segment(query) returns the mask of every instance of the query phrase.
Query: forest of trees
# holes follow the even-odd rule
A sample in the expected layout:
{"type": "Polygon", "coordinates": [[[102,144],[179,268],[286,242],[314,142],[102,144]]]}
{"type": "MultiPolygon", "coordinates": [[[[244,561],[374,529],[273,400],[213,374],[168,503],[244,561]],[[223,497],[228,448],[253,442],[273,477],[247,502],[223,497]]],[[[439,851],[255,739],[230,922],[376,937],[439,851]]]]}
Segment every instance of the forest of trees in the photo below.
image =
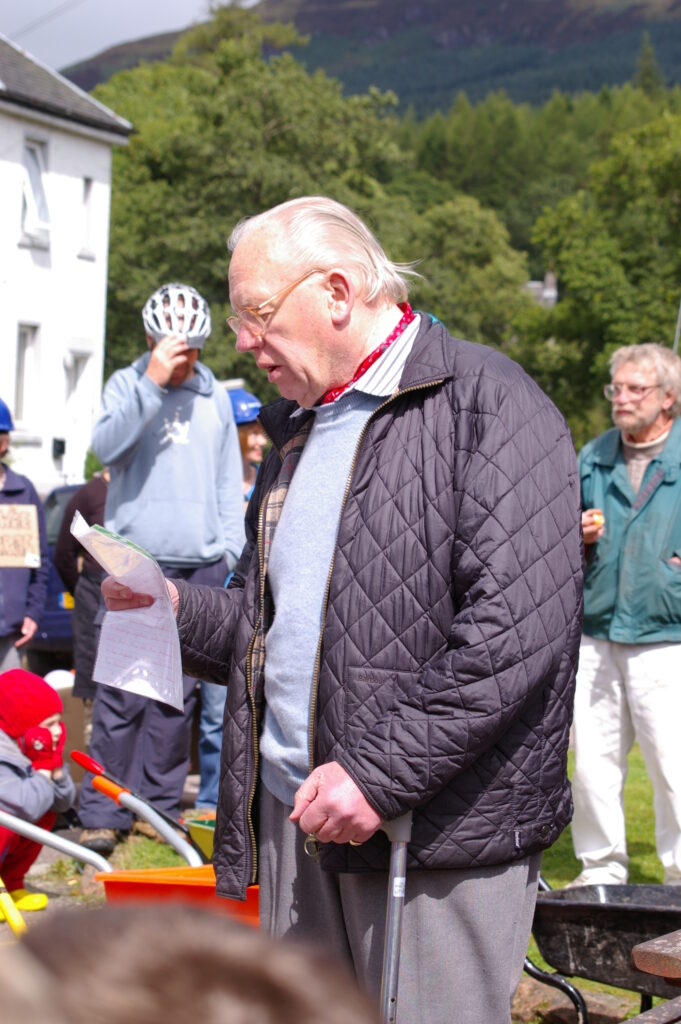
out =
{"type": "Polygon", "coordinates": [[[577,446],[608,424],[609,409],[602,396],[609,355],[618,345],[653,340],[672,343],[681,289],[681,89],[666,89],[649,42],[645,41],[632,83],[573,96],[556,92],[541,108],[515,104],[501,92],[472,105],[461,93],[448,111],[419,121],[412,113],[399,114],[396,96],[374,90],[346,98],[339,83],[319,70],[311,75],[289,54],[275,55],[278,49],[297,40],[292,27],[265,25],[250,11],[219,7],[210,23],[184,34],[168,60],[121,72],[95,90],[96,97],[135,124],[135,135],[114,156],[106,359],[108,372],[131,361],[144,344],[139,310],[152,290],[165,280],[183,279],[201,289],[212,306],[214,330],[203,356],[219,377],[241,376],[265,400],[275,395],[250,358],[237,355],[227,326],[227,235],[240,218],[297,195],[323,192],[348,204],[369,222],[393,260],[419,262],[412,303],[440,317],[453,334],[500,348],[526,367],[565,412],[577,446]],[[548,310],[533,301],[524,285],[550,268],[557,275],[559,302],[548,310]]]}

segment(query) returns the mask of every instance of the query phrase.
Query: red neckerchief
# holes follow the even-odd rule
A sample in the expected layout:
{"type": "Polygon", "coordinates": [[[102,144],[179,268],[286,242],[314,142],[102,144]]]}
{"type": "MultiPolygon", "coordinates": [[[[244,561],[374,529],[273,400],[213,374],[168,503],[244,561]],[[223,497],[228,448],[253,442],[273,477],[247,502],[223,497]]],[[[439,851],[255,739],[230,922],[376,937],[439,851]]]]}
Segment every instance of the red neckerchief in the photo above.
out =
{"type": "Polygon", "coordinates": [[[334,401],[362,376],[363,376],[384,352],[403,332],[410,323],[416,318],[409,304],[405,302],[397,304],[404,314],[397,325],[384,341],[378,346],[361,362],[352,378],[344,384],[329,390],[322,397],[318,403],[320,405],[328,404],[334,401]]]}

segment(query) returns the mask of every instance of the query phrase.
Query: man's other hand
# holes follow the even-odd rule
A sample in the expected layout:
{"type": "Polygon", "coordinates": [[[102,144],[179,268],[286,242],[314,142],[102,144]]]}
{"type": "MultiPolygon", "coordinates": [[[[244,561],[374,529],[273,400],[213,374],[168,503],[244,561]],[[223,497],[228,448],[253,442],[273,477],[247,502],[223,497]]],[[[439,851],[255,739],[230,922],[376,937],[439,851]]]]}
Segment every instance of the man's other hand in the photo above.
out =
{"type": "MultiPolygon", "coordinates": [[[[130,587],[117,581],[112,577],[107,577],[102,581],[101,589],[107,610],[112,611],[122,611],[137,608],[147,607],[154,603],[154,598],[149,595],[132,591],[130,587]]],[[[176,587],[170,580],[166,580],[166,585],[171,601],[174,614],[176,614],[179,602],[179,595],[176,587]]]]}
{"type": "Polygon", "coordinates": [[[21,636],[15,643],[15,647],[19,648],[28,643],[33,637],[37,630],[37,623],[30,617],[26,616],[23,620],[21,628],[21,636]]]}
{"type": "Polygon", "coordinates": [[[296,792],[294,809],[290,816],[291,821],[298,824],[305,834],[314,834],[320,842],[352,843],[359,844],[369,839],[380,827],[383,821],[363,795],[349,774],[335,761],[314,769],[296,792]]]}

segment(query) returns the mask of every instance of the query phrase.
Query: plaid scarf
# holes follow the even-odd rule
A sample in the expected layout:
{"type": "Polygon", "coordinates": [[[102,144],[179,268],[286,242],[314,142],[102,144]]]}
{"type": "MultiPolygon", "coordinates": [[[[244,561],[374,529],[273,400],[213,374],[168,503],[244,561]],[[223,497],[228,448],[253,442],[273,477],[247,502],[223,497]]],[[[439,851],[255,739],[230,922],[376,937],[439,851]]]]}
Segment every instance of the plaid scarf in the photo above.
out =
{"type": "MultiPolygon", "coordinates": [[[[270,554],[274,536],[293,475],[314,422],[314,417],[311,417],[281,450],[282,465],[274,484],[265,497],[262,506],[262,544],[261,587],[264,586],[270,554]]],[[[266,626],[263,606],[261,605],[251,648],[251,676],[253,693],[262,692],[264,685],[265,645],[266,626]]]]}

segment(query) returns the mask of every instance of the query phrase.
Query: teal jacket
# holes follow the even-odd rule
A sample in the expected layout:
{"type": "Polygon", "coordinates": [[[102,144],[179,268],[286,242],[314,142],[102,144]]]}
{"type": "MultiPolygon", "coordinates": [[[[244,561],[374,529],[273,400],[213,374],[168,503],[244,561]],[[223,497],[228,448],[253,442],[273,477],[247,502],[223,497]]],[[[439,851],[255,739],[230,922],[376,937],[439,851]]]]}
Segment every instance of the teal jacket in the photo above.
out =
{"type": "Polygon", "coordinates": [[[629,482],[618,429],[612,429],[587,444],[580,453],[579,464],[583,508],[602,508],[605,518],[604,536],[587,552],[584,591],[584,634],[621,643],[681,642],[681,567],[669,563],[673,555],[681,558],[681,419],[674,422],[662,453],[648,465],[639,492],[635,495],[629,482]]]}

